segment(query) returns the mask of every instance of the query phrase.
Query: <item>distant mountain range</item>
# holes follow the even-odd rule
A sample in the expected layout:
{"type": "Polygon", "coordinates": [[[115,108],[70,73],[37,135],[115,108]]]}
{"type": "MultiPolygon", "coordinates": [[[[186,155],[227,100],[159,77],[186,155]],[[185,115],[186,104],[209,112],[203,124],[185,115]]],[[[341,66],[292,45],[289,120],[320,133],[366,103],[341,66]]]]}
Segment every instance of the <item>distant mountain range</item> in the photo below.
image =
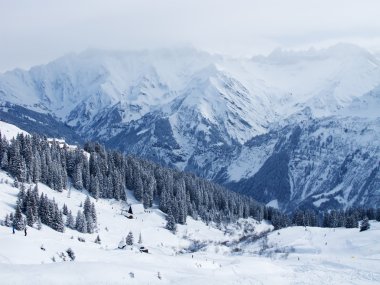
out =
{"type": "Polygon", "coordinates": [[[290,211],[297,207],[336,208],[363,205],[378,205],[380,200],[380,61],[370,52],[351,44],[340,44],[327,49],[296,52],[292,51],[276,50],[266,57],[236,58],[210,54],[193,49],[160,50],[145,52],[115,52],[92,50],[65,56],[45,65],[34,67],[27,71],[17,69],[0,75],[0,118],[30,131],[56,137],[61,136],[72,142],[82,142],[86,140],[97,140],[109,147],[133,154],[213,180],[239,192],[252,196],[258,200],[290,211]]]}

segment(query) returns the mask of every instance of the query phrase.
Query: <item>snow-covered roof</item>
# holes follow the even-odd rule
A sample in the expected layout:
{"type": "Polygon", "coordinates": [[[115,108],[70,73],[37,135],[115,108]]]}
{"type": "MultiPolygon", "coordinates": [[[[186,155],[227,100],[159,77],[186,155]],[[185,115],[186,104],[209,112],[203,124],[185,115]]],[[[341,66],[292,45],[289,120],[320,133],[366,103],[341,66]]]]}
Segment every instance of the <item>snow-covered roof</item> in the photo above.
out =
{"type": "Polygon", "coordinates": [[[70,149],[70,150],[74,150],[78,148],[76,147],[78,146],[72,145],[67,144],[65,140],[63,139],[51,138],[49,138],[47,139],[49,143],[55,142],[58,143],[60,148],[66,147],[70,149]]]}

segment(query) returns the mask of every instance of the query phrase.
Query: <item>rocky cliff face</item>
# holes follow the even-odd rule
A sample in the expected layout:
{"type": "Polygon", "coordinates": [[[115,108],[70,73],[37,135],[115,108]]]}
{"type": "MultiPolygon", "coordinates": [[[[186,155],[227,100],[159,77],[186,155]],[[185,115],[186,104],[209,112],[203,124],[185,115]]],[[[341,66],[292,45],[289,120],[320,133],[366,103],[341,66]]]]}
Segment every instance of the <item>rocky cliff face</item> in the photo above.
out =
{"type": "Polygon", "coordinates": [[[245,144],[240,154],[230,167],[230,179],[229,186],[235,190],[253,196],[260,201],[269,202],[276,199],[281,208],[291,210],[298,206],[321,208],[325,209],[334,208],[343,208],[358,205],[374,206],[379,204],[380,174],[380,149],[379,140],[380,122],[378,118],[373,120],[345,117],[330,117],[322,119],[311,119],[306,121],[296,122],[278,130],[274,130],[258,138],[254,138],[245,144]],[[240,177],[235,171],[240,168],[240,177]],[[258,156],[254,154],[261,152],[258,156]]]}

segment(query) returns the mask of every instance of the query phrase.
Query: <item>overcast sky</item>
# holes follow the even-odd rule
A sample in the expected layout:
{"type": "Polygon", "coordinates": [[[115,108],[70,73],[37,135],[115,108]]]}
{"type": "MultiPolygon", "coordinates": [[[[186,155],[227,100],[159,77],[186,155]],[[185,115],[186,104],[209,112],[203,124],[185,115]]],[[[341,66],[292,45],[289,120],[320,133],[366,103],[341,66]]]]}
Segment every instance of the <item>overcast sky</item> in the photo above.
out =
{"type": "Polygon", "coordinates": [[[70,52],[77,52],[90,48],[113,49],[144,49],[190,45],[209,51],[239,56],[265,54],[278,47],[297,49],[313,46],[324,47],[339,42],[347,42],[356,43],[373,51],[380,52],[380,0],[214,0],[87,0],[0,0],[0,72],[17,67],[27,68],[33,65],[43,63],[70,52]]]}

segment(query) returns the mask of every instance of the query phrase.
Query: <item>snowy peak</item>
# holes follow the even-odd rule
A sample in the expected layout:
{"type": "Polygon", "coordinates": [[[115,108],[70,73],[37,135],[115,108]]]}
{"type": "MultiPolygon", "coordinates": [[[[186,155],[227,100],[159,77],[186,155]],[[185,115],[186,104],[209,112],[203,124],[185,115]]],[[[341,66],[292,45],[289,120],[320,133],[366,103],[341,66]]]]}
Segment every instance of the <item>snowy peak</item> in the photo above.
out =
{"type": "MultiPolygon", "coordinates": [[[[277,108],[281,110],[289,110],[298,111],[304,107],[310,107],[316,116],[327,116],[333,114],[343,107],[347,106],[354,98],[358,98],[371,90],[378,85],[380,76],[380,63],[371,53],[354,45],[340,44],[327,49],[319,50],[298,51],[300,52],[277,50],[267,57],[257,57],[252,60],[252,70],[256,71],[268,85],[291,94],[286,101],[280,99],[282,103],[285,103],[286,108],[277,108]]],[[[276,105],[281,102],[274,95],[272,99],[276,105]]],[[[283,113],[283,115],[289,115],[289,113],[283,113]]]]}
{"type": "Polygon", "coordinates": [[[180,100],[181,104],[176,104],[177,110],[182,116],[186,116],[191,118],[192,114],[199,114],[201,118],[210,123],[219,127],[221,132],[225,132],[230,138],[243,143],[252,136],[257,133],[261,133],[265,130],[255,122],[260,119],[255,108],[254,99],[250,92],[241,82],[222,71],[215,65],[211,65],[201,70],[193,76],[190,82],[185,88],[180,100]]]}
{"type": "Polygon", "coordinates": [[[67,56],[43,66],[34,67],[27,71],[8,72],[0,76],[0,89],[6,97],[7,101],[25,106],[31,106],[36,110],[43,111],[47,111],[63,118],[84,99],[95,93],[99,93],[100,86],[106,81],[107,76],[107,72],[104,68],[85,58],[71,56],[67,56]]]}
{"type": "MultiPolygon", "coordinates": [[[[70,54],[43,66],[38,66],[26,71],[16,70],[0,75],[0,92],[2,100],[32,108],[39,111],[51,113],[72,125],[76,125],[84,117],[86,125],[99,111],[119,103],[125,109],[122,118],[125,123],[138,119],[151,111],[159,109],[177,98],[191,93],[193,98],[199,98],[189,103],[197,104],[201,96],[210,102],[218,98],[216,94],[222,93],[226,99],[221,101],[221,114],[225,108],[232,108],[225,102],[236,102],[236,113],[255,130],[249,135],[262,133],[270,122],[284,118],[305,107],[311,107],[316,115],[330,115],[369,91],[380,83],[380,65],[377,59],[367,51],[352,45],[341,44],[327,49],[295,52],[291,51],[277,50],[267,57],[256,57],[251,60],[239,59],[211,55],[194,49],[163,50],[139,52],[111,52],[95,50],[89,50],[79,54],[70,54]]],[[[245,140],[241,135],[233,134],[239,140],[245,140]]],[[[238,124],[235,118],[233,123],[238,124]]]]}

